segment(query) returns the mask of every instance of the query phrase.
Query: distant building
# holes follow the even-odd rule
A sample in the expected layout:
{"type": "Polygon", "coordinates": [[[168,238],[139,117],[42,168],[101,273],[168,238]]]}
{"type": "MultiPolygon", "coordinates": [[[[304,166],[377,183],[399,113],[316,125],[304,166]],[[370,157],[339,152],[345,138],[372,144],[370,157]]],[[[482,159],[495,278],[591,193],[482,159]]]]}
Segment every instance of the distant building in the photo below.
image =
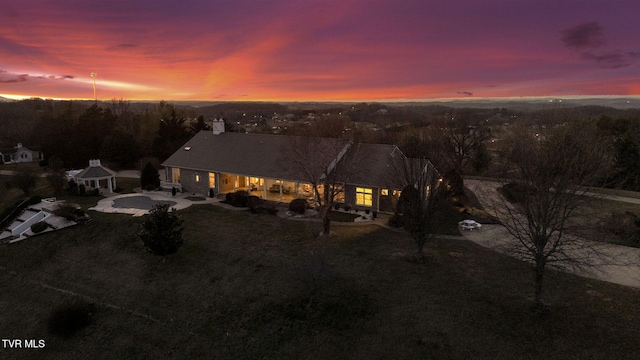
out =
{"type": "Polygon", "coordinates": [[[108,193],[112,193],[116,188],[116,173],[112,170],[102,165],[99,159],[91,159],[89,162],[89,167],[75,174],[73,178],[77,184],[83,184],[94,189],[105,189],[108,193]]]}
{"type": "Polygon", "coordinates": [[[22,145],[22,143],[18,143],[15,147],[7,149],[0,149],[0,163],[8,164],[13,163],[21,163],[37,161],[43,160],[43,154],[41,151],[34,148],[30,149],[22,145]]]}

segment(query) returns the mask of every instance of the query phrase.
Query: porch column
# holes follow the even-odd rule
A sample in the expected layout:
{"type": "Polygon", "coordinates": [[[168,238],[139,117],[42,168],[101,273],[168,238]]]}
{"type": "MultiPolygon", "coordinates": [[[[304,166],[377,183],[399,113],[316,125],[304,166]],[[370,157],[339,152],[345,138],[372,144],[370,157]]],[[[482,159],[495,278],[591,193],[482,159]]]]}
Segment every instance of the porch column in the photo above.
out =
{"type": "Polygon", "coordinates": [[[265,200],[267,200],[267,194],[266,183],[266,179],[263,179],[263,191],[264,195],[263,198],[265,200]]]}

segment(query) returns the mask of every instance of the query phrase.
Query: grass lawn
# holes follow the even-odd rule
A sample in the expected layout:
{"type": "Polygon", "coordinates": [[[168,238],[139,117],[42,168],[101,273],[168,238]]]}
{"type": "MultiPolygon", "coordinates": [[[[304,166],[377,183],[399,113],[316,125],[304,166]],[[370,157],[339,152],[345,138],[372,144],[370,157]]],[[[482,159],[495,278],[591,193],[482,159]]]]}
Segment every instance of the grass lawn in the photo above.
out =
{"type": "Polygon", "coordinates": [[[94,222],[0,247],[0,336],[12,339],[44,339],[47,347],[38,350],[0,349],[0,358],[41,359],[200,359],[418,359],[637,359],[640,355],[640,310],[637,290],[549,271],[544,296],[553,309],[547,314],[529,312],[534,277],[528,265],[462,240],[436,240],[425,248],[430,260],[425,265],[409,261],[415,249],[409,237],[374,226],[334,226],[335,235],[323,246],[313,246],[312,234],[319,233],[319,223],[286,220],[270,215],[231,211],[208,205],[196,205],[180,212],[185,222],[185,247],[165,261],[146,252],[135,234],[142,219],[123,215],[90,212],[94,222]],[[82,299],[97,304],[94,322],[68,339],[47,332],[47,319],[55,308],[82,299]],[[321,253],[328,267],[319,295],[309,307],[309,296],[317,258],[309,255],[321,253]]]}

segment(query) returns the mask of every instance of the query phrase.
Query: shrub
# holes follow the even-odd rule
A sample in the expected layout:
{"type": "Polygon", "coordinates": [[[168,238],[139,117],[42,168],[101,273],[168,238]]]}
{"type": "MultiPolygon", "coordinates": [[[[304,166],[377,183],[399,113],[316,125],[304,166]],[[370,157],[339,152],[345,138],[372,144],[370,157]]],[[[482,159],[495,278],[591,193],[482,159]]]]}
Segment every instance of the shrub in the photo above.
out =
{"type": "Polygon", "coordinates": [[[347,204],[344,205],[344,210],[348,212],[350,212],[351,208],[351,205],[347,204]]]}
{"type": "Polygon", "coordinates": [[[402,226],[402,220],[401,216],[395,215],[394,215],[390,217],[388,221],[388,225],[395,228],[398,228],[402,226]]]}
{"type": "Polygon", "coordinates": [[[78,184],[78,191],[79,195],[85,195],[86,190],[86,186],[84,184],[80,184],[79,186],[78,184]]]}
{"type": "Polygon", "coordinates": [[[96,311],[96,307],[94,303],[77,302],[76,303],[63,305],[55,309],[50,316],[48,320],[48,328],[50,333],[64,337],[69,337],[71,336],[81,329],[89,325],[93,320],[93,316],[96,311]]]}
{"type": "Polygon", "coordinates": [[[247,205],[252,213],[258,213],[263,202],[263,200],[257,196],[249,196],[247,199],[247,205]]]}
{"type": "Polygon", "coordinates": [[[233,193],[227,193],[225,196],[225,200],[224,202],[235,207],[247,207],[247,200],[249,196],[249,192],[242,190],[240,190],[233,193]]]}
{"type": "Polygon", "coordinates": [[[48,224],[45,222],[41,221],[39,222],[34,224],[30,227],[31,231],[35,234],[42,232],[48,228],[48,224]]]}
{"type": "Polygon", "coordinates": [[[291,201],[288,208],[291,211],[300,214],[304,214],[307,208],[307,203],[306,199],[304,199],[298,198],[291,201]]]}
{"type": "Polygon", "coordinates": [[[27,201],[27,205],[34,205],[40,203],[42,200],[42,196],[38,195],[35,195],[30,197],[28,203],[27,201]]]}
{"type": "Polygon", "coordinates": [[[145,190],[148,191],[153,191],[157,189],[157,187],[151,184],[148,184],[142,188],[145,190]]]}
{"type": "Polygon", "coordinates": [[[640,247],[640,218],[632,212],[627,211],[623,213],[617,212],[613,212],[609,218],[604,221],[605,228],[614,235],[621,242],[629,246],[640,247]]]}
{"type": "Polygon", "coordinates": [[[69,203],[65,203],[59,206],[53,213],[57,216],[62,217],[70,221],[76,221],[80,217],[85,216],[84,211],[78,208],[78,205],[73,204],[69,203]]]}
{"type": "Polygon", "coordinates": [[[172,192],[171,190],[172,196],[176,196],[177,192],[177,191],[176,187],[172,187],[172,192]]]}
{"type": "Polygon", "coordinates": [[[339,203],[335,203],[334,206],[334,210],[337,210],[335,211],[339,210],[340,206],[340,205],[339,203]]]}
{"type": "Polygon", "coordinates": [[[165,204],[158,204],[153,207],[141,225],[140,233],[138,234],[141,239],[145,248],[150,252],[156,255],[163,256],[175,253],[183,244],[182,233],[183,229],[182,224],[183,222],[174,209],[169,210],[169,205],[165,204]]]}

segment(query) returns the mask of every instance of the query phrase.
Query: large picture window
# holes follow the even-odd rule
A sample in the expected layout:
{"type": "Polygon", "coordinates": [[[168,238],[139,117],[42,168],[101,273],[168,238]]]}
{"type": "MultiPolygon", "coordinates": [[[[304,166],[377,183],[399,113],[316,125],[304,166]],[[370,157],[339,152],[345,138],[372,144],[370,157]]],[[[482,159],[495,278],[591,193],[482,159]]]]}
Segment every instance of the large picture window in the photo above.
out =
{"type": "Polygon", "coordinates": [[[180,183],[180,169],[178,168],[173,168],[172,171],[173,171],[172,178],[173,182],[176,183],[180,183]]]}
{"type": "Polygon", "coordinates": [[[215,188],[215,173],[209,173],[209,188],[215,188]]]}
{"type": "Polygon", "coordinates": [[[372,205],[372,189],[370,188],[363,188],[357,187],[356,190],[356,205],[367,206],[371,207],[372,205]]]}

